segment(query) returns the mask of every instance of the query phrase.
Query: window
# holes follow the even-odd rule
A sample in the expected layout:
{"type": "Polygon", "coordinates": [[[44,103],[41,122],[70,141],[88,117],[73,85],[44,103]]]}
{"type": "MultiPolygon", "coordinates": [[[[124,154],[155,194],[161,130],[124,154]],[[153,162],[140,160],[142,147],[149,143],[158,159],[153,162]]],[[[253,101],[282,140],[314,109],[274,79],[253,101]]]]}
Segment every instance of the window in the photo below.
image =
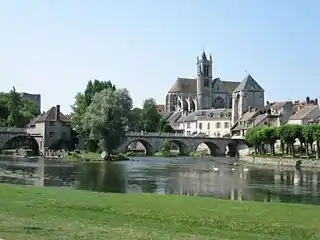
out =
{"type": "Polygon", "coordinates": [[[204,87],[209,87],[209,79],[204,79],[204,87]]]}
{"type": "Polygon", "coordinates": [[[190,126],[190,123],[187,123],[187,127],[189,130],[190,126]]]}
{"type": "Polygon", "coordinates": [[[229,123],[227,122],[224,123],[224,128],[229,128],[229,123]]]}
{"type": "Polygon", "coordinates": [[[54,136],[54,132],[49,132],[49,136],[50,138],[54,136]]]}
{"type": "Polygon", "coordinates": [[[210,129],[210,123],[207,123],[207,129],[210,129]]]}
{"type": "Polygon", "coordinates": [[[216,123],[216,128],[221,128],[221,123],[219,122],[216,123]]]}
{"type": "Polygon", "coordinates": [[[202,123],[199,123],[199,129],[202,129],[202,123]]]}
{"type": "Polygon", "coordinates": [[[49,122],[49,126],[54,126],[55,124],[55,122],[51,121],[49,122]]]}

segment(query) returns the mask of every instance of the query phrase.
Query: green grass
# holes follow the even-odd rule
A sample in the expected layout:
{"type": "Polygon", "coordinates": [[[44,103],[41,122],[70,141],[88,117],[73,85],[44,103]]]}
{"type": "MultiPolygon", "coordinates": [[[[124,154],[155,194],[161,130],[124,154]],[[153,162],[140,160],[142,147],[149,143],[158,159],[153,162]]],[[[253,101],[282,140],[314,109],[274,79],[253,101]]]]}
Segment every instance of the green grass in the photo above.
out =
{"type": "Polygon", "coordinates": [[[0,238],[18,240],[77,239],[125,239],[131,240],[146,239],[157,239],[161,240],[172,239],[180,240],[191,239],[197,240],[208,239],[224,240],[229,239],[257,240],[286,239],[290,240],[319,239],[315,237],[320,231],[320,223],[319,219],[320,207],[308,205],[280,204],[230,201],[208,198],[145,194],[129,195],[96,193],[66,189],[26,187],[0,184],[0,238]]]}

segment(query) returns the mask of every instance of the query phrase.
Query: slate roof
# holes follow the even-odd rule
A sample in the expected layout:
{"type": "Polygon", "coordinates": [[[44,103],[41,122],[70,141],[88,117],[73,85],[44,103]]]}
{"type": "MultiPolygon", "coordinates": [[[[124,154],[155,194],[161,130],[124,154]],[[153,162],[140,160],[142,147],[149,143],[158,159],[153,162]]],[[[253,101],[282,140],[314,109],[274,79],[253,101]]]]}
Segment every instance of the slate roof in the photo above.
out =
{"type": "Polygon", "coordinates": [[[294,115],[289,118],[289,120],[298,120],[311,119],[318,118],[316,117],[320,116],[320,112],[319,105],[307,105],[305,106],[294,114],[294,115]]]}
{"type": "Polygon", "coordinates": [[[263,91],[265,90],[254,80],[254,79],[249,73],[244,79],[237,87],[237,88],[233,91],[238,92],[245,90],[246,90],[263,91]]]}
{"type": "Polygon", "coordinates": [[[231,109],[211,109],[209,110],[201,110],[195,111],[186,115],[182,115],[180,119],[179,118],[179,122],[193,122],[199,120],[213,120],[217,119],[226,120],[231,120],[231,109]]]}
{"type": "MultiPolygon", "coordinates": [[[[57,108],[55,107],[51,107],[48,111],[43,114],[41,114],[30,122],[28,125],[36,123],[52,121],[56,121],[56,114],[57,108]]],[[[64,115],[64,114],[60,112],[60,121],[63,122],[70,122],[71,120],[64,115]]]]}
{"type": "MultiPolygon", "coordinates": [[[[169,93],[187,93],[196,95],[197,91],[197,79],[195,78],[178,78],[172,86],[168,92],[169,93]]],[[[221,82],[226,88],[229,94],[231,95],[240,83],[241,82],[231,81],[221,81],[221,82]]],[[[215,78],[213,81],[213,82],[219,79],[220,78],[215,78]]]]}
{"type": "Polygon", "coordinates": [[[178,78],[173,85],[169,91],[169,93],[189,93],[196,94],[197,87],[197,83],[195,78],[178,78]]]}
{"type": "Polygon", "coordinates": [[[280,102],[276,102],[269,107],[272,109],[280,109],[284,107],[285,105],[286,104],[290,102],[291,101],[284,101],[280,102]]]}

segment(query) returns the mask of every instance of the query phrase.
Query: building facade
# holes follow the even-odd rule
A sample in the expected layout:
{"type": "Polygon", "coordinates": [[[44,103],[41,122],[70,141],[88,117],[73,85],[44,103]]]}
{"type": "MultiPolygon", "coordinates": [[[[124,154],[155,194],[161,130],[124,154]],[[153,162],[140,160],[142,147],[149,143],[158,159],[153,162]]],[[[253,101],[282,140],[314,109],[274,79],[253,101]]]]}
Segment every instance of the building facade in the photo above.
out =
{"type": "Polygon", "coordinates": [[[264,90],[254,79],[250,74],[246,75],[243,81],[223,81],[218,77],[213,78],[212,59],[212,55],[207,56],[203,51],[201,58],[197,57],[197,78],[178,78],[168,92],[165,101],[165,109],[167,118],[175,130],[189,134],[193,132],[201,133],[205,132],[209,136],[222,136],[230,134],[230,129],[249,108],[254,108],[259,109],[264,107],[264,90]],[[220,121],[223,126],[228,126],[228,131],[217,129],[211,126],[220,126],[220,121]],[[220,113],[225,120],[221,120],[220,113]],[[229,112],[225,116],[225,111],[229,112]],[[203,127],[205,125],[208,127],[203,127]]]}
{"type": "Polygon", "coordinates": [[[56,107],[51,107],[48,111],[43,114],[41,114],[30,122],[26,127],[28,128],[28,132],[32,133],[33,130],[35,133],[39,133],[43,136],[43,140],[40,145],[40,151],[42,151],[46,148],[51,148],[60,141],[67,141],[71,139],[71,134],[72,130],[70,121],[64,114],[60,112],[60,105],[54,106],[56,107]]]}

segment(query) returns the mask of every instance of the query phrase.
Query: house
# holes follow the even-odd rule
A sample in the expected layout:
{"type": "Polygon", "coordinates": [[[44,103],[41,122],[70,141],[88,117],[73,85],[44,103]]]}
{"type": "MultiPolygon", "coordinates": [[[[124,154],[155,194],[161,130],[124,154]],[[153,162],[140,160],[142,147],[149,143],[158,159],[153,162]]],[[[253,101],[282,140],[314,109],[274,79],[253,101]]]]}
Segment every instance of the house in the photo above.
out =
{"type": "Polygon", "coordinates": [[[71,127],[71,121],[64,114],[60,112],[60,105],[54,106],[56,107],[51,107],[48,111],[43,114],[41,114],[30,122],[26,127],[29,133],[40,133],[43,137],[39,147],[41,152],[43,152],[45,148],[49,148],[49,149],[53,148],[58,145],[63,141],[69,141],[72,139],[73,131],[71,127]]]}
{"type": "Polygon", "coordinates": [[[170,121],[172,126],[175,126],[177,130],[186,135],[203,134],[212,137],[217,137],[230,136],[231,118],[231,109],[211,109],[209,110],[201,110],[195,111],[191,113],[184,113],[180,112],[180,116],[174,123],[170,121]]]}
{"type": "Polygon", "coordinates": [[[302,125],[309,124],[314,122],[318,122],[318,118],[320,117],[320,110],[319,105],[305,105],[300,109],[293,115],[289,118],[288,123],[291,124],[297,124],[302,125]]]}
{"type": "Polygon", "coordinates": [[[271,103],[267,102],[267,105],[263,108],[259,109],[253,108],[249,108],[231,128],[231,133],[233,137],[237,137],[244,138],[247,130],[254,127],[263,126],[279,126],[285,123],[289,120],[292,115],[292,101],[284,101],[282,102],[277,102],[271,103]]]}

